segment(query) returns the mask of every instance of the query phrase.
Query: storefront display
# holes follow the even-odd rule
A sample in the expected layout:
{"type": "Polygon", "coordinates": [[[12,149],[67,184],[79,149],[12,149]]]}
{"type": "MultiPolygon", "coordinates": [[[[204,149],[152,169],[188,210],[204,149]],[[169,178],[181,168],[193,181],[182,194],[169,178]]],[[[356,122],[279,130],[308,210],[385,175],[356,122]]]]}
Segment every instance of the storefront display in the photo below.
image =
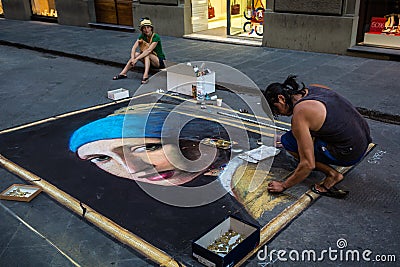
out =
{"type": "Polygon", "coordinates": [[[0,1],[0,16],[3,16],[4,14],[4,13],[1,0],[0,1]]]}
{"type": "Polygon", "coordinates": [[[193,32],[205,35],[248,37],[262,38],[263,34],[263,18],[266,4],[266,0],[207,0],[206,2],[201,0],[192,0],[192,18],[193,32]]]}
{"type": "Polygon", "coordinates": [[[263,1],[259,0],[254,0],[256,1],[249,1],[252,2],[250,8],[248,6],[246,11],[244,12],[244,16],[247,20],[243,25],[243,31],[249,35],[250,36],[262,36],[263,34],[263,27],[265,7],[264,6],[263,1]]]}
{"type": "Polygon", "coordinates": [[[215,9],[212,5],[211,1],[209,0],[208,1],[208,19],[211,19],[215,17],[215,9]]]}
{"type": "Polygon", "coordinates": [[[385,27],[383,28],[382,33],[391,34],[400,34],[399,22],[400,14],[392,14],[384,16],[386,17],[385,27]]]}
{"type": "Polygon", "coordinates": [[[54,0],[31,0],[32,12],[33,15],[45,17],[51,17],[56,18],[57,16],[57,12],[54,0]]]}
{"type": "Polygon", "coordinates": [[[400,1],[396,0],[388,0],[377,3],[371,0],[367,3],[366,10],[366,16],[367,23],[366,27],[367,31],[365,32],[363,42],[362,44],[366,45],[383,47],[388,48],[400,48],[400,27],[399,23],[400,19],[400,1]]]}
{"type": "Polygon", "coordinates": [[[374,17],[371,19],[370,30],[365,34],[364,39],[364,44],[369,45],[383,46],[387,47],[400,48],[400,31],[399,22],[400,14],[391,14],[384,17],[374,17]]]}

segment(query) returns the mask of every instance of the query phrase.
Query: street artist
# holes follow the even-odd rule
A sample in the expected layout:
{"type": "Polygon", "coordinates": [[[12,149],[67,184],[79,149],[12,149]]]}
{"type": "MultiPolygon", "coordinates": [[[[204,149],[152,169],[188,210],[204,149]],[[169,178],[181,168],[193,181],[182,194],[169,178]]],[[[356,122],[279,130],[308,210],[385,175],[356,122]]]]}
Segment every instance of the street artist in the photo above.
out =
{"type": "Polygon", "coordinates": [[[296,76],[291,75],[282,83],[271,83],[263,93],[273,114],[275,115],[292,116],[291,124],[293,129],[281,136],[281,143],[287,151],[299,160],[299,164],[293,173],[283,182],[273,181],[269,183],[268,190],[275,193],[282,192],[306,179],[312,170],[316,169],[323,172],[327,177],[324,181],[311,187],[312,191],[321,195],[338,198],[344,198],[348,192],[333,187],[345,177],[329,165],[346,166],[354,165],[362,159],[371,141],[369,126],[366,121],[349,101],[329,88],[320,85],[306,86],[296,80],[296,76]]]}

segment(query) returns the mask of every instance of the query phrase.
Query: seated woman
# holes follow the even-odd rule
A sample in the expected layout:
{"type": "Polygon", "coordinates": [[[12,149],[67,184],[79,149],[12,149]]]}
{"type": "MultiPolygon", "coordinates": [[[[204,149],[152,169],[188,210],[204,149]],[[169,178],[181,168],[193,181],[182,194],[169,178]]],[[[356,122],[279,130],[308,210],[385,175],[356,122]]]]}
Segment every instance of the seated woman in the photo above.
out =
{"type": "Polygon", "coordinates": [[[149,18],[142,18],[139,26],[141,33],[131,49],[131,57],[122,71],[117,75],[113,77],[113,80],[117,80],[127,78],[127,72],[135,66],[138,61],[142,61],[144,64],[144,72],[142,82],[144,84],[148,82],[150,66],[154,68],[160,69],[165,68],[165,55],[163,51],[160,36],[156,33],[154,33],[154,28],[152,23],[149,18]],[[135,51],[140,47],[140,52],[135,51]]]}

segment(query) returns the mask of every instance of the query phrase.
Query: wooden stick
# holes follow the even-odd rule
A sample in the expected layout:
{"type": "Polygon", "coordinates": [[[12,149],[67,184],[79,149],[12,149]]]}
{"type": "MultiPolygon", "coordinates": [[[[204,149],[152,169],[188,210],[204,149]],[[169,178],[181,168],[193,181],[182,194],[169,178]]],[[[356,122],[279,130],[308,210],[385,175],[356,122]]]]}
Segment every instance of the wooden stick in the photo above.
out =
{"type": "Polygon", "coordinates": [[[257,124],[271,128],[284,131],[289,131],[291,130],[283,127],[282,127],[271,124],[269,124],[261,122],[256,121],[251,119],[240,117],[236,115],[231,114],[223,112],[217,112],[218,114],[234,118],[249,122],[256,124],[257,124]]]}

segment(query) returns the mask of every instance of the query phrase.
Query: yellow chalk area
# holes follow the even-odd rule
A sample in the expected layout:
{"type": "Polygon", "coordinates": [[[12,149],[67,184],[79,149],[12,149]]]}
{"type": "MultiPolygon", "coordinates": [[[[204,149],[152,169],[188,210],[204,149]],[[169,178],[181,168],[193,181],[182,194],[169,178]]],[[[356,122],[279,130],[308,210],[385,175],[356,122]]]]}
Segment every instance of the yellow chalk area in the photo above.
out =
{"type": "Polygon", "coordinates": [[[257,219],[261,217],[265,211],[270,211],[279,204],[289,201],[289,196],[282,194],[270,194],[267,189],[269,182],[275,179],[272,174],[265,170],[257,169],[257,164],[247,164],[238,167],[233,176],[231,184],[232,184],[233,188],[232,190],[235,195],[236,199],[244,206],[247,211],[252,217],[257,219]],[[252,182],[255,177],[260,177],[265,180],[253,191],[249,191],[249,186],[252,182]]]}

